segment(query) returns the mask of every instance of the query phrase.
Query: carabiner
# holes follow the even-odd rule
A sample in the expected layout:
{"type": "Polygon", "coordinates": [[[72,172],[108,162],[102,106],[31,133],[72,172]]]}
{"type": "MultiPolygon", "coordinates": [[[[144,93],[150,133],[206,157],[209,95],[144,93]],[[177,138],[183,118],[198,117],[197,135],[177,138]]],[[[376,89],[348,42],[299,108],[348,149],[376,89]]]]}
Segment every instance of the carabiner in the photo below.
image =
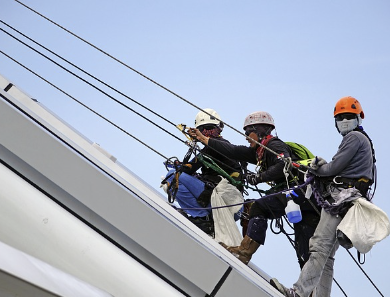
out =
{"type": "Polygon", "coordinates": [[[337,178],[342,176],[335,176],[333,179],[333,183],[337,185],[341,185],[344,183],[342,182],[337,182],[336,179],[337,178]]]}

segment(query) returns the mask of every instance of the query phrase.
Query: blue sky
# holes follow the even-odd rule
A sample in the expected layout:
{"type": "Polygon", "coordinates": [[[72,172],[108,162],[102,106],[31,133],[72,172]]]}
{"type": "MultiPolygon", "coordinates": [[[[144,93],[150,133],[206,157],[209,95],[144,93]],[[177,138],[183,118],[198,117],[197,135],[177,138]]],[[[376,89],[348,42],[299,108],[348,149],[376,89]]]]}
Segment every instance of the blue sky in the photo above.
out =
{"type": "MultiPolygon", "coordinates": [[[[254,111],[265,110],[275,118],[277,135],[283,140],[301,142],[315,154],[329,161],[335,153],[341,140],[334,126],[333,113],[334,104],[339,98],[350,95],[356,97],[362,104],[365,115],[363,126],[374,142],[378,163],[378,183],[374,203],[390,214],[390,203],[386,193],[389,162],[387,152],[387,125],[390,88],[390,4],[387,0],[303,1],[126,1],[122,0],[108,1],[95,0],[41,1],[23,0],[27,5],[199,107],[216,109],[226,123],[241,131],[245,116],[254,111]]],[[[27,9],[15,1],[3,0],[0,5],[0,19],[174,123],[193,124],[197,109],[70,35],[27,9]]],[[[165,174],[162,157],[100,119],[4,56],[0,54],[0,73],[6,77],[57,114],[91,140],[98,143],[153,187],[158,189],[161,175],[165,174]]],[[[165,156],[182,158],[188,149],[184,144],[54,65],[0,31],[0,49],[105,116],[165,156]]],[[[286,238],[269,232],[265,246],[260,247],[253,260],[261,269],[290,286],[297,278],[299,272],[294,253],[286,238]]],[[[335,277],[348,296],[380,296],[344,249],[340,248],[336,256],[335,277]]],[[[384,296],[390,295],[386,266],[389,261],[390,242],[388,238],[375,246],[366,256],[366,262],[362,267],[384,296]]],[[[119,99],[183,140],[186,140],[173,126],[110,90],[100,87],[113,96],[119,99]]],[[[222,135],[235,144],[247,144],[244,138],[227,126],[222,135]]],[[[335,284],[332,296],[344,296],[335,284]]],[[[18,34],[0,24],[1,28],[20,38],[18,34]]],[[[257,198],[256,193],[251,193],[249,198],[257,198]]]]}

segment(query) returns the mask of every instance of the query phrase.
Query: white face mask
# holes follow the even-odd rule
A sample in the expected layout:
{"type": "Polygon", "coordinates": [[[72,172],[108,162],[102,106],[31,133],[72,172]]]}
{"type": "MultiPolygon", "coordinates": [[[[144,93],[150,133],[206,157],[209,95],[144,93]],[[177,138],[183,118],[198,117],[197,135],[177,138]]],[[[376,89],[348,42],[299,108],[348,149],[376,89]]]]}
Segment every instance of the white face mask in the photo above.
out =
{"type": "Polygon", "coordinates": [[[354,118],[356,119],[347,120],[345,119],[341,121],[336,121],[336,124],[340,134],[343,136],[344,136],[357,127],[359,123],[358,119],[354,118]]]}

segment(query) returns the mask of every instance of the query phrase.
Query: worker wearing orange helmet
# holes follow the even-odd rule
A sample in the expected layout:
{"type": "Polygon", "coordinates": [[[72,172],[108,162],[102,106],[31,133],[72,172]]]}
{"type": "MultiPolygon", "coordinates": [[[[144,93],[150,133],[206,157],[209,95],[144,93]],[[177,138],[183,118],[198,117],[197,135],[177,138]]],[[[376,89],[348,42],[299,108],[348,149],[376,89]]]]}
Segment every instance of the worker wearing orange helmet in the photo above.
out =
{"type": "Polygon", "coordinates": [[[361,125],[364,114],[361,105],[357,99],[349,96],[341,98],[336,104],[334,110],[335,123],[337,130],[343,137],[337,152],[329,163],[318,157],[312,162],[310,172],[314,175],[315,181],[313,188],[315,196],[322,208],[320,221],[310,242],[310,257],[301,271],[299,278],[291,290],[279,283],[277,279],[272,279],[271,284],[287,297],[308,297],[316,288],[317,296],[325,297],[330,296],[333,273],[334,256],[339,246],[339,241],[336,235],[337,227],[355,199],[362,198],[370,199],[369,189],[375,177],[375,156],[372,142],[361,125]],[[324,277],[328,279],[324,281],[324,277]]]}

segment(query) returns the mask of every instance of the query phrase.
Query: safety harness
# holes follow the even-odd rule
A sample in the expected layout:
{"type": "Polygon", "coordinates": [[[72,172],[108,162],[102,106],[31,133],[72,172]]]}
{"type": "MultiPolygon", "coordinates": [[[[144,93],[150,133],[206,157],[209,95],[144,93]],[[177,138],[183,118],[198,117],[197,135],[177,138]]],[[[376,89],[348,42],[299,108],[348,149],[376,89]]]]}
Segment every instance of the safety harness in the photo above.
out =
{"type": "MultiPolygon", "coordinates": [[[[172,158],[168,159],[165,163],[166,167],[174,168],[175,172],[166,177],[161,183],[164,184],[168,183],[167,194],[168,192],[168,202],[172,204],[175,200],[179,185],[179,178],[182,172],[187,168],[191,168],[191,163],[189,163],[190,156],[197,150],[200,150],[195,143],[193,143],[183,159],[181,163],[176,157],[172,162],[172,158]],[[166,182],[174,173],[174,177],[170,183],[166,182]]],[[[243,187],[243,183],[237,179],[241,176],[241,172],[234,172],[230,175],[224,170],[211,158],[203,153],[199,152],[196,156],[197,161],[201,162],[205,167],[210,168],[215,171],[219,175],[225,178],[234,186],[241,190],[243,187]]]]}
{"type": "Polygon", "coordinates": [[[219,166],[210,158],[201,153],[197,155],[197,159],[205,166],[212,169],[220,175],[225,178],[233,185],[237,187],[237,188],[242,187],[242,182],[234,178],[238,178],[241,174],[238,172],[234,172],[230,175],[219,166]]]}

